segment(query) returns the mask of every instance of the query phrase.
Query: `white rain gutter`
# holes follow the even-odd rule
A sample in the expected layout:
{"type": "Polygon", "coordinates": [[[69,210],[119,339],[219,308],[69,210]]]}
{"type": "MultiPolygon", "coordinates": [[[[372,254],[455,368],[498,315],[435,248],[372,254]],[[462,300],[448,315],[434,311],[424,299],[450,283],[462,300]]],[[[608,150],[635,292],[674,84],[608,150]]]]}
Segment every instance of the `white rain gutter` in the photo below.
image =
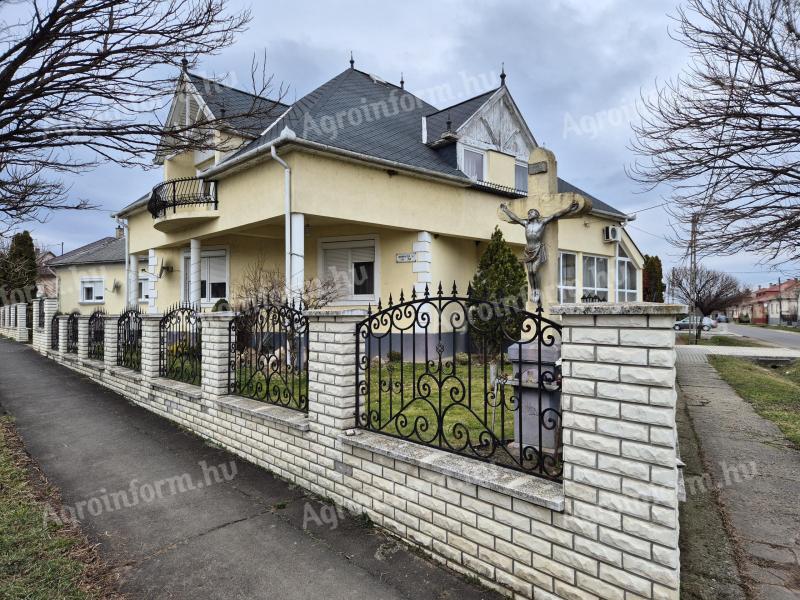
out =
{"type": "Polygon", "coordinates": [[[284,168],[284,196],[285,218],[285,281],[287,300],[291,300],[292,290],[292,249],[291,216],[292,209],[291,186],[291,169],[288,164],[277,153],[276,147],[273,143],[270,147],[270,151],[272,158],[284,168]]]}

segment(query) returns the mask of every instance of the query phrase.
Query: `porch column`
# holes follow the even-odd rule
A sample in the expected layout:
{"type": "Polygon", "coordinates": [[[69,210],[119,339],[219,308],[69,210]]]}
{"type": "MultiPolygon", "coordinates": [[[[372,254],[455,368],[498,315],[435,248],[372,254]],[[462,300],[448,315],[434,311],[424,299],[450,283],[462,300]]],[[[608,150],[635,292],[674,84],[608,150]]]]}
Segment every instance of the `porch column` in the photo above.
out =
{"type": "Polygon", "coordinates": [[[190,239],[190,271],[189,300],[191,304],[199,308],[201,297],[201,249],[200,240],[196,239],[190,239]]]}
{"type": "Polygon", "coordinates": [[[304,268],[305,223],[304,213],[291,213],[291,220],[290,274],[290,299],[298,299],[302,297],[305,279],[304,268]]]}
{"type": "Polygon", "coordinates": [[[129,264],[128,281],[127,306],[132,308],[138,306],[138,279],[139,265],[138,256],[132,253],[129,257],[129,264]]]}

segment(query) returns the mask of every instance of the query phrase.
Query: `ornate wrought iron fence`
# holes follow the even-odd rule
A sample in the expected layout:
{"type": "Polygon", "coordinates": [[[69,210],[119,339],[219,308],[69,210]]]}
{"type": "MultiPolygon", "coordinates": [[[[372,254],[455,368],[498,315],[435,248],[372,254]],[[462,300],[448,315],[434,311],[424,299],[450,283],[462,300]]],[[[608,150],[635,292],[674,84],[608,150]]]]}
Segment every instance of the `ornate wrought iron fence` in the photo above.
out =
{"type": "Polygon", "coordinates": [[[105,314],[102,310],[97,310],[89,317],[88,326],[88,358],[96,360],[103,360],[104,356],[105,322],[105,314]]]}
{"type": "Polygon", "coordinates": [[[137,309],[129,309],[120,316],[117,326],[117,365],[125,367],[136,371],[141,371],[141,312],[137,309]]]}
{"type": "Polygon", "coordinates": [[[18,325],[18,308],[19,307],[16,306],[12,307],[12,319],[13,317],[12,327],[16,329],[18,325]]]}
{"type": "Polygon", "coordinates": [[[247,397],[301,411],[308,411],[308,364],[309,340],[308,319],[302,315],[302,309],[291,305],[279,305],[267,304],[246,309],[231,321],[229,332],[229,393],[247,397]]]}
{"type": "Polygon", "coordinates": [[[61,316],[61,312],[56,312],[51,321],[51,335],[50,346],[51,350],[59,350],[59,316],[61,316]]]}
{"type": "Polygon", "coordinates": [[[201,323],[197,309],[189,304],[179,304],[166,313],[160,322],[160,339],[159,370],[160,376],[195,385],[200,385],[201,377],[201,323]]]}
{"type": "Polygon", "coordinates": [[[39,329],[43,329],[45,326],[45,301],[44,297],[40,297],[38,301],[38,325],[37,325],[39,329]]]}
{"type": "Polygon", "coordinates": [[[188,177],[164,181],[153,188],[148,204],[148,209],[154,218],[164,217],[170,208],[174,214],[180,206],[205,205],[211,205],[216,209],[218,205],[215,182],[205,181],[199,178],[188,177]]]}
{"type": "Polygon", "coordinates": [[[379,308],[356,326],[357,379],[356,426],[551,479],[559,479],[562,472],[562,453],[560,395],[560,326],[542,316],[541,306],[536,312],[528,312],[519,305],[491,302],[473,297],[471,288],[465,296],[459,296],[454,284],[451,295],[446,295],[440,285],[437,294],[425,293],[406,302],[401,292],[400,303],[379,308]]]}
{"type": "Polygon", "coordinates": [[[67,336],[66,349],[67,353],[77,354],[78,348],[78,313],[73,313],[69,315],[67,322],[67,336]]]}

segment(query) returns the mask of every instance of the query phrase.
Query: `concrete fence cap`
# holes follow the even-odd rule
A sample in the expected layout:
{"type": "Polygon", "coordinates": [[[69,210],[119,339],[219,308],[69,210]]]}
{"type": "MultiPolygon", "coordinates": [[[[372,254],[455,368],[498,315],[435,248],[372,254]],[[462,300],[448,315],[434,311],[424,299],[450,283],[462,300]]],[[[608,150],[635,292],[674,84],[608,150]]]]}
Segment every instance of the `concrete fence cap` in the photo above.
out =
{"type": "Polygon", "coordinates": [[[670,304],[646,302],[618,303],[602,302],[595,303],[582,303],[552,304],[549,309],[550,313],[556,315],[675,315],[688,314],[688,306],[680,304],[670,304]]]}

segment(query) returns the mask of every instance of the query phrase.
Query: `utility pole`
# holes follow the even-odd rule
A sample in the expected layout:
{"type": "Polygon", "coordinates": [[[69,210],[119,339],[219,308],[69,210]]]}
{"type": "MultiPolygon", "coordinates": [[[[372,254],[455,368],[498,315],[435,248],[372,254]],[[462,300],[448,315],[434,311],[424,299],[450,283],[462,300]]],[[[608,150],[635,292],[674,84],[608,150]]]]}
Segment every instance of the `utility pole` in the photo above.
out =
{"type": "MultiPolygon", "coordinates": [[[[699,219],[699,213],[692,214],[690,245],[689,249],[690,255],[690,275],[691,313],[692,316],[696,316],[697,304],[697,254],[696,249],[697,235],[697,231],[699,219]]],[[[700,332],[702,325],[702,315],[697,316],[698,321],[696,326],[695,337],[695,343],[699,343],[700,332]]]]}
{"type": "Polygon", "coordinates": [[[778,301],[779,307],[778,326],[782,325],[782,284],[780,276],[778,278],[778,301]]]}

